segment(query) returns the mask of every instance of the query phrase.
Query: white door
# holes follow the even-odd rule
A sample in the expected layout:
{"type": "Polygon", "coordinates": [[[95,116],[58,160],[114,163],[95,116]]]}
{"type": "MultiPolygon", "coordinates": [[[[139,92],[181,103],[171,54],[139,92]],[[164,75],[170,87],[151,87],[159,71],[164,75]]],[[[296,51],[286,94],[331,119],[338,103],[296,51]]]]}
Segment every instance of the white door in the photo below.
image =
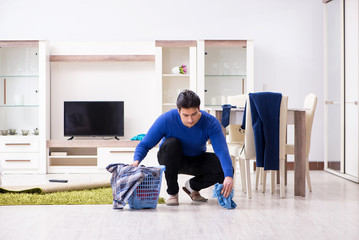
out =
{"type": "Polygon", "coordinates": [[[334,0],[329,2],[325,6],[325,77],[326,81],[325,94],[325,146],[325,158],[326,168],[343,173],[344,159],[344,76],[344,66],[343,51],[344,47],[343,38],[343,0],[334,0]]]}

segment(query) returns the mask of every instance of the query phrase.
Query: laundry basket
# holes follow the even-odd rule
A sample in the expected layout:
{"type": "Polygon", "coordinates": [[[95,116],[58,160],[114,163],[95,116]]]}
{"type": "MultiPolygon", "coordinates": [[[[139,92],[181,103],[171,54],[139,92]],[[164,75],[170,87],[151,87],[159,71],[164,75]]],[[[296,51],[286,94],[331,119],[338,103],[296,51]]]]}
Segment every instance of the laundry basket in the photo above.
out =
{"type": "Polygon", "coordinates": [[[151,175],[147,176],[140,185],[139,184],[133,193],[130,197],[129,196],[128,203],[131,209],[156,208],[160,192],[162,179],[163,171],[165,171],[165,166],[162,165],[158,167],[162,170],[161,171],[159,176],[155,177],[151,175]]]}

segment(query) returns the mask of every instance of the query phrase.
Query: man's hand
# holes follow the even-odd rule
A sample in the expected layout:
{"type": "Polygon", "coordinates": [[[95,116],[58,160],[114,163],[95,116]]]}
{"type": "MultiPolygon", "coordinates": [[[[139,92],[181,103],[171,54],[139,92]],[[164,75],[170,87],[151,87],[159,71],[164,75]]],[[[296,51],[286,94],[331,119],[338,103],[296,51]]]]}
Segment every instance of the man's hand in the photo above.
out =
{"type": "Polygon", "coordinates": [[[137,160],[135,161],[131,164],[130,165],[134,167],[138,167],[140,162],[140,161],[137,160]]]}
{"type": "Polygon", "coordinates": [[[224,181],[223,182],[223,188],[221,192],[225,198],[227,198],[231,192],[233,187],[233,178],[231,177],[225,177],[224,181]]]}

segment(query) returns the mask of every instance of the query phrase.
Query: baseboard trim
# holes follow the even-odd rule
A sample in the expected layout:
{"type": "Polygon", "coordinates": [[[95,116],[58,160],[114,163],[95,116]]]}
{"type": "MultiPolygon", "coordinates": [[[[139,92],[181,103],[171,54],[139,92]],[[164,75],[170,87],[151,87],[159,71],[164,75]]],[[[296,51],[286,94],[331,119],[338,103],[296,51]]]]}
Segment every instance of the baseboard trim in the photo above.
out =
{"type": "MultiPolygon", "coordinates": [[[[324,162],[314,161],[309,161],[309,169],[312,170],[324,170],[324,162]]],[[[287,162],[287,170],[294,170],[294,162],[287,162]]]]}
{"type": "MultiPolygon", "coordinates": [[[[310,170],[324,170],[324,162],[316,161],[311,161],[310,160],[309,165],[310,170]]],[[[294,170],[294,162],[287,162],[287,170],[294,170]]],[[[254,168],[256,167],[254,162],[254,168]]]]}

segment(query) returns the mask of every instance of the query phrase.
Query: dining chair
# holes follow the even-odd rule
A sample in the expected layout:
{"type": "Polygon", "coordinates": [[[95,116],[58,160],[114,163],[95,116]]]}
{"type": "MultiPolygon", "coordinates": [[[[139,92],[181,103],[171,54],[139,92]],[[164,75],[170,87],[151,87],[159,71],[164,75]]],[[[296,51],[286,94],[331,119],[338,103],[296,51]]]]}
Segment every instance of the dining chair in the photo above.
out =
{"type": "MultiPolygon", "coordinates": [[[[243,162],[239,161],[237,152],[244,147],[244,130],[242,130],[240,124],[229,124],[228,127],[228,134],[226,135],[226,139],[228,147],[232,162],[233,169],[235,170],[233,177],[234,182],[236,182],[236,175],[237,163],[238,163],[240,171],[241,180],[242,192],[246,193],[245,167],[243,162]]],[[[246,100],[248,96],[247,94],[242,94],[240,95],[228,96],[228,104],[229,104],[238,108],[244,108],[245,106],[246,100]]],[[[207,145],[207,152],[214,152],[212,146],[209,142],[207,145]]]]}
{"type": "MultiPolygon", "coordinates": [[[[282,96],[279,113],[280,114],[279,119],[279,160],[278,158],[279,163],[280,185],[280,197],[285,197],[285,162],[286,140],[287,119],[288,101],[288,96],[282,96]]],[[[266,188],[266,176],[268,171],[270,171],[271,175],[271,186],[270,191],[272,195],[274,193],[275,183],[275,173],[278,172],[277,170],[266,170],[262,167],[256,167],[256,176],[255,189],[258,190],[259,176],[262,174],[263,188],[262,192],[264,193],[266,188]]]]}
{"type": "MultiPolygon", "coordinates": [[[[243,162],[239,161],[238,156],[238,151],[243,148],[244,142],[244,130],[241,129],[241,125],[239,124],[230,124],[228,127],[228,135],[226,135],[226,138],[229,151],[232,160],[232,164],[236,174],[237,162],[238,163],[240,171],[242,190],[245,194],[246,192],[245,168],[243,162]]],[[[235,106],[238,108],[244,108],[245,106],[246,100],[248,96],[247,94],[240,94],[242,95],[228,96],[228,104],[235,106]]],[[[235,177],[237,175],[235,174],[234,174],[235,177]]]]}
{"type": "Polygon", "coordinates": [[[256,152],[255,145],[253,128],[252,124],[251,107],[249,103],[249,95],[247,98],[246,112],[245,119],[246,123],[244,135],[244,144],[240,147],[239,143],[238,145],[229,146],[229,150],[231,155],[236,157],[240,164],[240,171],[242,182],[242,189],[245,185],[245,191],[247,194],[247,196],[250,200],[252,197],[251,180],[250,171],[250,160],[256,159],[256,152]]]}
{"type": "MultiPolygon", "coordinates": [[[[310,178],[309,167],[309,158],[308,158],[310,150],[311,136],[313,122],[316,109],[317,101],[317,97],[314,93],[309,93],[305,98],[303,106],[306,110],[306,162],[306,176],[308,188],[311,193],[312,191],[311,182],[310,178]]],[[[294,144],[286,144],[285,153],[285,155],[294,155],[294,144]]]]}

